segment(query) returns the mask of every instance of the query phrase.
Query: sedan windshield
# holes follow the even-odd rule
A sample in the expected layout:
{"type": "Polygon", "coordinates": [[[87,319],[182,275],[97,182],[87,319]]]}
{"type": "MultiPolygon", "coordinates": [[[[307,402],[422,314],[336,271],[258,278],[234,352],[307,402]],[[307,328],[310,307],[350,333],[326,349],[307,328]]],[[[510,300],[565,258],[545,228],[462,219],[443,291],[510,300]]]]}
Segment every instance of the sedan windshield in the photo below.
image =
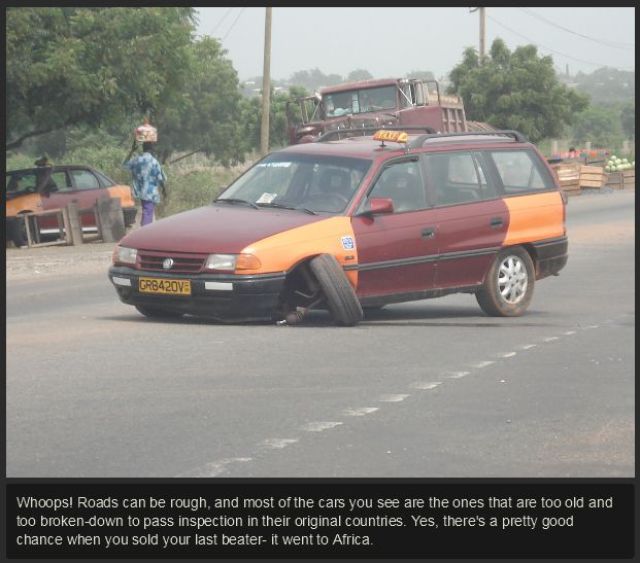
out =
{"type": "Polygon", "coordinates": [[[259,206],[301,210],[307,212],[340,213],[344,211],[356,192],[372,161],[362,159],[288,153],[274,153],[257,163],[227,188],[217,201],[242,202],[259,206]]]}

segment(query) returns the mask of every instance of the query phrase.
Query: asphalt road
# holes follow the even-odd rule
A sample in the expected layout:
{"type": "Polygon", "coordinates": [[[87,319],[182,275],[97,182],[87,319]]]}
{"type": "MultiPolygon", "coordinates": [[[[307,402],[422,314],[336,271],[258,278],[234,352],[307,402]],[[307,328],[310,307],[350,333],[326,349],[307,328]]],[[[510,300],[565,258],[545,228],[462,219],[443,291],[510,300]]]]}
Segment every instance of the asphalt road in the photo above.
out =
{"type": "Polygon", "coordinates": [[[634,300],[634,191],[573,197],[568,207],[570,259],[560,276],[540,281],[527,315],[509,320],[484,316],[472,295],[460,295],[387,307],[355,328],[335,328],[323,312],[313,313],[303,327],[280,327],[271,324],[230,326],[190,319],[173,322],[152,322],[118,301],[103,269],[18,279],[7,281],[7,473],[9,477],[173,477],[177,476],[352,477],[614,477],[634,475],[634,300]]]}

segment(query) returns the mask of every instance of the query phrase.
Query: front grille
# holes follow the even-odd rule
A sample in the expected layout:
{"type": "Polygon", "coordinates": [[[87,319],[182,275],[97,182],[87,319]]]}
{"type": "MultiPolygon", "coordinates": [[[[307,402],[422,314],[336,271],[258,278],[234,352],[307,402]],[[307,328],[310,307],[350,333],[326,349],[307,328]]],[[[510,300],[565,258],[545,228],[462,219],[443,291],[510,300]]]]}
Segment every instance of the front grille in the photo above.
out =
{"type": "Polygon", "coordinates": [[[168,273],[198,273],[202,271],[207,255],[194,253],[185,253],[146,251],[138,251],[138,268],[143,270],[156,271],[168,273]],[[163,262],[170,257],[173,261],[172,267],[168,269],[163,268],[163,262]]]}

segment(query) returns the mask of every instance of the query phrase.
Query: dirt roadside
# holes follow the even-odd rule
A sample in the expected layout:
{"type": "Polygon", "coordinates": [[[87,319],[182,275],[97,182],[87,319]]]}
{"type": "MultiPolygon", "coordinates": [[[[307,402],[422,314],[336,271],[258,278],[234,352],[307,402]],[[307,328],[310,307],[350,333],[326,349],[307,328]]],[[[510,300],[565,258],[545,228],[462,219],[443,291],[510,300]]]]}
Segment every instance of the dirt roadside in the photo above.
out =
{"type": "Polygon", "coordinates": [[[111,263],[111,256],[116,243],[91,242],[77,246],[54,246],[35,248],[6,248],[6,278],[8,282],[14,280],[37,279],[46,276],[66,276],[76,274],[83,274],[104,272],[105,276],[111,263]]]}

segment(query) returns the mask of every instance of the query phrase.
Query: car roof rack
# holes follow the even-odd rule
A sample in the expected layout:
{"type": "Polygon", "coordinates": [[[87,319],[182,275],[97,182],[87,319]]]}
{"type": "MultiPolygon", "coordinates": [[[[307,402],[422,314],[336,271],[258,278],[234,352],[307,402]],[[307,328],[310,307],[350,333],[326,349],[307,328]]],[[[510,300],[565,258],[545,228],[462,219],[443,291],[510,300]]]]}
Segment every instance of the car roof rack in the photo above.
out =
{"type": "Polygon", "coordinates": [[[345,129],[336,129],[325,133],[313,142],[324,142],[334,140],[341,140],[343,134],[352,134],[345,137],[346,138],[351,138],[359,135],[364,136],[374,133],[380,130],[386,130],[412,132],[425,132],[428,134],[422,137],[433,136],[436,132],[433,128],[426,126],[408,126],[404,127],[400,126],[387,127],[377,125],[379,126],[369,126],[345,129]]]}
{"type": "Polygon", "coordinates": [[[462,132],[427,134],[420,136],[410,142],[407,147],[409,149],[418,148],[422,147],[425,141],[433,139],[439,139],[447,137],[461,137],[484,136],[505,136],[512,137],[515,142],[523,143],[528,142],[527,138],[521,133],[515,130],[497,130],[493,131],[484,131],[462,132]]]}

